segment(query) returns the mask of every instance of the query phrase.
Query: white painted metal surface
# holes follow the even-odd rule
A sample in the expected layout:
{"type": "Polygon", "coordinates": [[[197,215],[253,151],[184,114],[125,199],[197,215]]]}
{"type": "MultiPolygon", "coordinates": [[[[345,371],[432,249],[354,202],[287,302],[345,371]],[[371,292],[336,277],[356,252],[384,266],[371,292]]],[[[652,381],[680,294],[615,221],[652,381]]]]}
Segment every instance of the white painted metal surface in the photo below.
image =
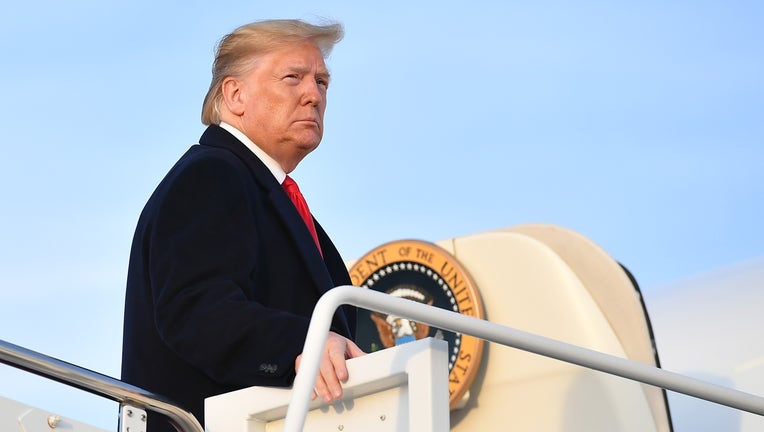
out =
{"type": "Polygon", "coordinates": [[[148,416],[146,411],[138,407],[127,405],[121,407],[120,411],[119,428],[119,432],[146,432],[148,416]]]}
{"type": "Polygon", "coordinates": [[[108,432],[91,425],[64,417],[58,414],[27,405],[4,397],[0,397],[0,431],[5,432],[108,432]]]}
{"type": "MultiPolygon", "coordinates": [[[[619,357],[627,358],[651,365],[656,365],[647,322],[634,286],[618,263],[597,245],[579,234],[558,226],[542,225],[521,225],[501,230],[469,235],[439,242],[467,268],[481,290],[487,319],[494,323],[619,357]]],[[[486,344],[481,370],[470,391],[470,399],[465,408],[452,412],[452,432],[470,432],[476,430],[529,430],[551,432],[670,432],[662,389],[580,367],[576,365],[495,344],[486,344]]]]}
{"type": "MultiPolygon", "coordinates": [[[[448,369],[447,346],[445,341],[428,338],[380,351],[347,361],[350,379],[343,386],[343,398],[328,405],[317,399],[310,403],[302,431],[417,432],[422,431],[445,432],[449,431],[448,369]]],[[[205,402],[206,432],[246,431],[251,432],[276,432],[284,429],[284,420],[292,395],[292,388],[252,387],[209,398],[205,402]]]]}
{"type": "MultiPolygon", "coordinates": [[[[655,288],[645,295],[651,316],[663,367],[696,378],[755,394],[764,394],[764,295],[764,258],[759,258],[711,271],[655,288]]],[[[764,431],[764,417],[713,404],[680,394],[669,393],[669,397],[675,432],[715,431],[754,432],[764,431]]]]}

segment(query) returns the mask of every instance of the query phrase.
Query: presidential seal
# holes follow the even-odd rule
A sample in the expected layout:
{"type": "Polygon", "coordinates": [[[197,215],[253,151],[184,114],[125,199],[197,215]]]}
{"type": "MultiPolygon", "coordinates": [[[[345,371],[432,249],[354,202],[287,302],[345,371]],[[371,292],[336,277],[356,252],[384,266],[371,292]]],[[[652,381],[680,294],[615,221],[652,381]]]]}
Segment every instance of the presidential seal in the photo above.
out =
{"type": "MultiPolygon", "coordinates": [[[[434,244],[415,240],[404,240],[387,243],[374,249],[358,260],[349,271],[354,285],[427,304],[482,319],[484,315],[482,302],[477,287],[468,273],[452,255],[442,248],[434,244]]],[[[449,389],[451,410],[459,404],[474,379],[481,362],[483,345],[482,339],[440,329],[402,317],[359,309],[356,342],[365,352],[372,352],[414,340],[430,337],[447,340],[449,348],[449,389]]]]}

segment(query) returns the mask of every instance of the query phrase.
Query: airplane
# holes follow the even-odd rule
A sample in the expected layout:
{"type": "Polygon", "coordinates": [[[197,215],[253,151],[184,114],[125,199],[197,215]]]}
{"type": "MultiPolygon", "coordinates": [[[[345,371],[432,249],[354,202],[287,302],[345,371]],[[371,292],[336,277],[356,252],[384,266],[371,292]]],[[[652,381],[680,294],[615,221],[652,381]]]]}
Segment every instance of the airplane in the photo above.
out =
{"type": "MultiPolygon", "coordinates": [[[[764,395],[764,346],[757,343],[764,318],[755,308],[764,304],[764,258],[758,258],[663,286],[644,295],[627,265],[618,262],[594,242],[564,227],[541,224],[527,224],[433,242],[405,239],[383,244],[347,264],[353,285],[524,331],[549,339],[654,366],[692,378],[755,395],[764,395]]],[[[522,350],[485,342],[468,334],[448,331],[393,313],[362,311],[359,316],[358,343],[368,352],[375,353],[419,339],[432,338],[447,342],[450,431],[493,430],[549,431],[764,431],[764,417],[522,350]]],[[[34,432],[66,427],[83,432],[96,432],[102,429],[9,399],[0,397],[0,430],[34,432]]],[[[18,347],[0,344],[0,361],[11,365],[7,351],[18,347]]]]}

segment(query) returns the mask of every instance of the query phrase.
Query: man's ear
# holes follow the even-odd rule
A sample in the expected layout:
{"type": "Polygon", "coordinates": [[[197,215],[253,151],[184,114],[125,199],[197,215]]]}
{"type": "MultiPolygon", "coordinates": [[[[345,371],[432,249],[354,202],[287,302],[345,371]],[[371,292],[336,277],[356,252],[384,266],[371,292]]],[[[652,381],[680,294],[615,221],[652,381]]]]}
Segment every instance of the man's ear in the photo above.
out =
{"type": "Polygon", "coordinates": [[[231,113],[237,116],[243,115],[245,106],[244,100],[245,96],[243,90],[243,82],[233,77],[227,77],[223,80],[221,89],[225,105],[231,113]]]}

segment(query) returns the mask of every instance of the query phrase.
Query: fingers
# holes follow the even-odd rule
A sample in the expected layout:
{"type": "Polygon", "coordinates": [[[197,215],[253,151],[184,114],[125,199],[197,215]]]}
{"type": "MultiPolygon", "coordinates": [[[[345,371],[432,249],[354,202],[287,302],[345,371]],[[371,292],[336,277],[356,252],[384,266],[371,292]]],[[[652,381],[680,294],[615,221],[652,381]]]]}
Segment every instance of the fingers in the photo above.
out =
{"type": "Polygon", "coordinates": [[[347,381],[347,371],[345,367],[344,353],[340,352],[325,352],[321,364],[316,388],[319,390],[319,394],[326,403],[338,399],[342,396],[342,389],[341,382],[347,381]]]}
{"type": "Polygon", "coordinates": [[[347,345],[346,358],[353,358],[361,356],[367,354],[359,348],[353,341],[349,340],[347,340],[347,345]]]}
{"type": "MultiPolygon", "coordinates": [[[[346,363],[346,359],[358,357],[365,354],[357,345],[350,340],[339,335],[331,331],[327,338],[314,388],[313,397],[319,396],[327,403],[341,398],[342,394],[342,383],[346,381],[349,377],[346,363]]],[[[300,354],[295,361],[296,370],[298,370],[302,359],[302,354],[300,354]]]]}
{"type": "Polygon", "coordinates": [[[348,344],[353,342],[331,331],[328,336],[323,355],[320,370],[320,376],[323,380],[324,388],[318,388],[323,391],[320,394],[326,403],[338,399],[342,396],[342,387],[341,383],[347,381],[348,377],[348,373],[346,365],[346,355],[348,344]]]}

